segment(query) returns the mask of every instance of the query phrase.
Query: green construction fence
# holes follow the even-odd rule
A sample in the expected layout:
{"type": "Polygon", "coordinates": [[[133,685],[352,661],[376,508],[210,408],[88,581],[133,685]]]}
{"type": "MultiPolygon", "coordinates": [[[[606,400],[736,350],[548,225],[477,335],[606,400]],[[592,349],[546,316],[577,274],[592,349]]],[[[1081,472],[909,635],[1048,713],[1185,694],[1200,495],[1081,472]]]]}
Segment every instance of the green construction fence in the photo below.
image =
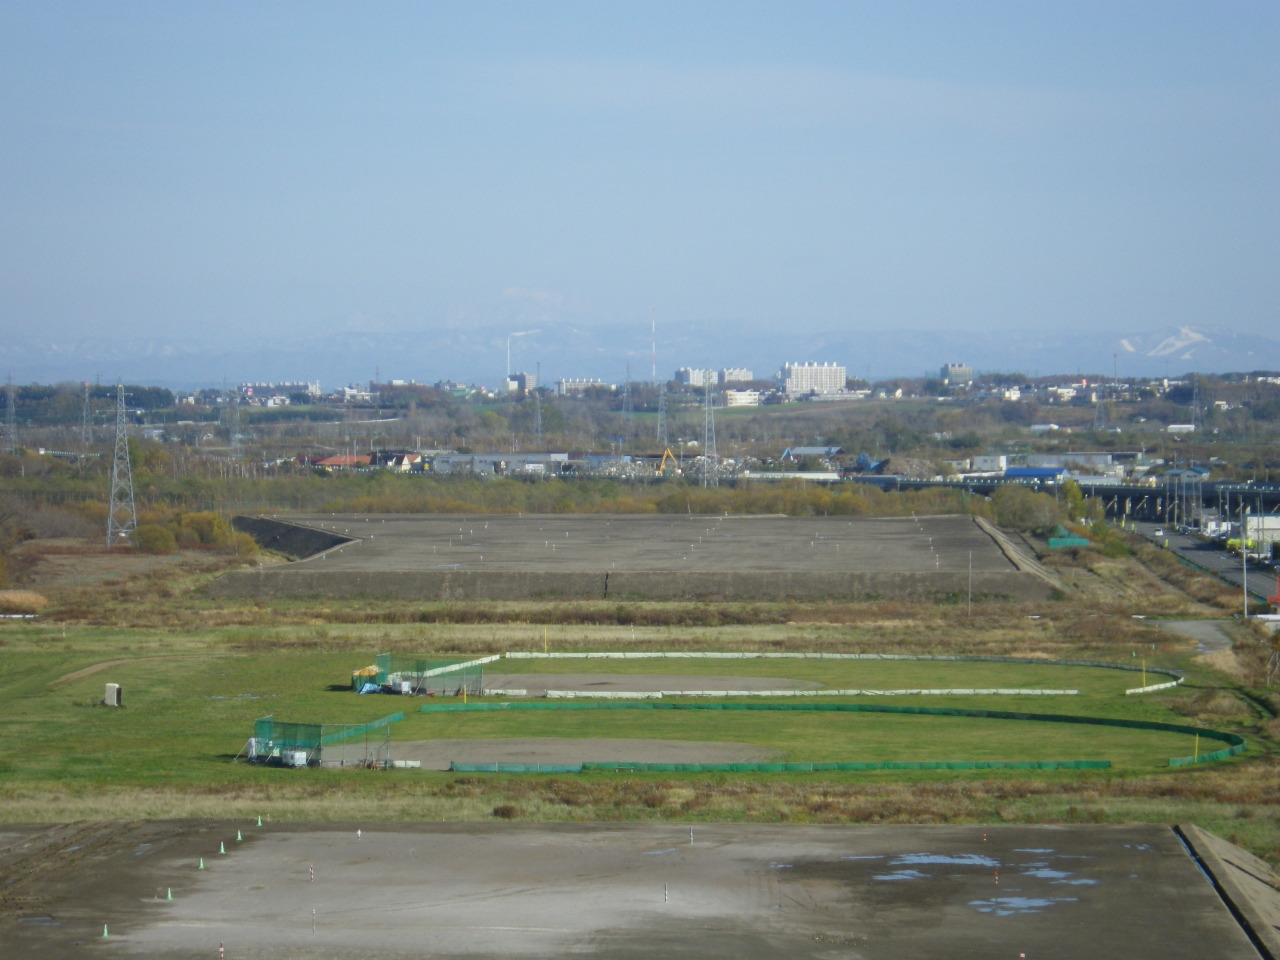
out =
{"type": "Polygon", "coordinates": [[[404,719],[404,713],[395,713],[366,723],[350,724],[327,724],[278,721],[272,715],[256,719],[250,755],[253,759],[286,759],[295,754],[305,753],[307,763],[319,762],[324,746],[361,737],[404,719]]]}

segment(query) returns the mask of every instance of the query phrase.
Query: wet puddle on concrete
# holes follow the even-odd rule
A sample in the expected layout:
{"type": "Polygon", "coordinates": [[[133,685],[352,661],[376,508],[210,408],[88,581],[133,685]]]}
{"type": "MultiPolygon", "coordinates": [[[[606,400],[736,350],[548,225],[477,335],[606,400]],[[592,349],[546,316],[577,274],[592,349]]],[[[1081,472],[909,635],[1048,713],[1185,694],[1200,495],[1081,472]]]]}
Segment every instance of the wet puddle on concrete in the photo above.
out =
{"type": "Polygon", "coordinates": [[[998,916],[1007,916],[1039,913],[1056,904],[1068,902],[1077,902],[1075,898],[1000,897],[987,900],[970,901],[970,905],[976,908],[978,912],[998,916]]]}

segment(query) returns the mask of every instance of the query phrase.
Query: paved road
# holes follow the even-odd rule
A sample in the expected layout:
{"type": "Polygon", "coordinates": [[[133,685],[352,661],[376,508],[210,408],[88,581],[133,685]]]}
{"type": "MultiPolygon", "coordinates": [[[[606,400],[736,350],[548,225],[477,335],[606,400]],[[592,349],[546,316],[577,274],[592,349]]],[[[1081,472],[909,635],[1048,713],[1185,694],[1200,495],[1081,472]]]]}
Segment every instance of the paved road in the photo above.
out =
{"type": "Polygon", "coordinates": [[[1138,521],[1136,525],[1137,532],[1157,544],[1164,545],[1199,566],[1211,571],[1226,581],[1240,587],[1246,574],[1250,593],[1257,599],[1261,600],[1272,594],[1276,576],[1275,571],[1250,563],[1243,571],[1240,557],[1227,552],[1221,542],[1196,535],[1179,533],[1175,528],[1161,524],[1138,521]],[[1161,532],[1162,536],[1156,537],[1157,530],[1161,532]]]}

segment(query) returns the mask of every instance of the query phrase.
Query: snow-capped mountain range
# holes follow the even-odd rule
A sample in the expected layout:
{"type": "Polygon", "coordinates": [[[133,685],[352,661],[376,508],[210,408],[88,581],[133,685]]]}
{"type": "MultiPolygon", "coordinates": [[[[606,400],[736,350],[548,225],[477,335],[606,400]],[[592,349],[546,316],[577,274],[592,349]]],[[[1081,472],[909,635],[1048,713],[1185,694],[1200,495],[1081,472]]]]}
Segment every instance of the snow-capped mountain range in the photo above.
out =
{"type": "Polygon", "coordinates": [[[0,372],[18,383],[117,380],[182,388],[246,382],[320,381],[325,390],[350,383],[396,379],[426,383],[448,380],[497,386],[508,369],[538,374],[547,386],[562,377],[585,377],[619,384],[630,374],[632,381],[672,378],[677,367],[709,368],[746,367],[759,379],[770,379],[784,362],[832,362],[845,365],[851,377],[935,376],[944,362],[965,363],[978,372],[1136,377],[1176,377],[1189,372],[1212,373],[1280,370],[1280,340],[1216,328],[1183,326],[1111,337],[1087,332],[988,334],[942,330],[847,329],[725,332],[722,324],[682,327],[678,332],[657,327],[656,352],[650,326],[588,325],[543,319],[538,327],[515,329],[510,324],[460,325],[419,331],[373,332],[352,331],[208,345],[160,338],[51,340],[30,336],[0,342],[0,372]]]}

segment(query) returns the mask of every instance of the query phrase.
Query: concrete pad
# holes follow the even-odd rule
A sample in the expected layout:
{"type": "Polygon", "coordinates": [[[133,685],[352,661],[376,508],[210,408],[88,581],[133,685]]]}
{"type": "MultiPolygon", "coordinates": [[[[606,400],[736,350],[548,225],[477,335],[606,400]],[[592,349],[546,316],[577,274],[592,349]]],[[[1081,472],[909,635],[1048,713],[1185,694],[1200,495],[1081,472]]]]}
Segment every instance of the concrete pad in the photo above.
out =
{"type": "Polygon", "coordinates": [[[1242,922],[1252,933],[1262,949],[1272,958],[1280,958],[1280,877],[1268,864],[1238,847],[1193,825],[1187,825],[1179,828],[1185,840],[1242,922]]]}
{"type": "Polygon", "coordinates": [[[1017,958],[1164,960],[1256,960],[1258,954],[1172,829],[1156,826],[900,826],[694,825],[692,843],[687,825],[317,824],[173,823],[140,825],[67,870],[10,892],[38,902],[40,922],[26,923],[11,910],[0,930],[6,949],[21,957],[210,958],[224,942],[228,960],[552,957],[847,958],[862,960],[1017,958]]]}

